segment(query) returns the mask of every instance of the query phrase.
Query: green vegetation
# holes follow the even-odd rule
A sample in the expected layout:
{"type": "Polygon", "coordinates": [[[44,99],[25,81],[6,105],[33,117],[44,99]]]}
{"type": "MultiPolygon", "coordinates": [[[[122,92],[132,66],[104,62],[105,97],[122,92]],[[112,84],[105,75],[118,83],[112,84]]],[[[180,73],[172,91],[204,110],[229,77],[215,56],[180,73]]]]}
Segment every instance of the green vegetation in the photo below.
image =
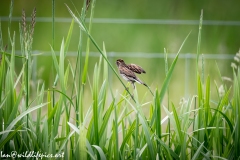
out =
{"type": "MultiPolygon", "coordinates": [[[[109,72],[113,72],[125,89],[127,88],[109,60],[103,43],[102,47],[97,43],[91,33],[91,21],[93,17],[96,0],[92,0],[88,9],[91,13],[89,26],[86,26],[85,21],[88,1],[84,1],[81,13],[76,12],[66,6],[73,19],[68,31],[67,39],[62,39],[59,57],[55,52],[56,48],[52,45],[51,50],[55,76],[52,88],[45,90],[45,84],[39,82],[35,90],[31,89],[32,61],[33,57],[32,47],[36,10],[33,10],[31,23],[27,27],[25,12],[22,12],[22,20],[20,28],[21,56],[15,54],[15,35],[8,34],[9,40],[9,46],[4,47],[2,33],[0,29],[0,45],[1,53],[0,76],[0,152],[6,155],[14,151],[20,154],[32,151],[43,153],[43,159],[47,159],[44,155],[52,154],[57,156],[61,159],[117,159],[235,159],[240,159],[240,141],[239,137],[240,131],[240,101],[240,86],[239,53],[237,53],[235,59],[238,64],[232,63],[233,75],[231,87],[227,87],[221,75],[221,71],[217,71],[221,80],[221,86],[215,83],[216,91],[210,89],[210,76],[204,77],[204,70],[198,70],[199,62],[204,69],[204,60],[199,59],[200,51],[203,11],[200,17],[197,51],[195,84],[196,94],[178,105],[170,103],[172,98],[168,96],[168,105],[163,104],[164,97],[173,91],[168,88],[182,48],[189,37],[190,33],[185,38],[170,66],[168,61],[167,50],[165,56],[165,70],[166,76],[160,89],[156,87],[151,101],[147,101],[143,98],[139,99],[137,90],[134,90],[134,100],[130,95],[130,91],[126,90],[122,93],[115,93],[109,82],[109,72]],[[68,50],[73,32],[74,20],[80,30],[76,64],[72,64],[67,58],[68,50]],[[92,79],[88,77],[89,51],[90,43],[94,45],[100,54],[99,59],[94,68],[92,79]],[[91,103],[88,107],[83,97],[88,85],[91,93],[91,103]],[[17,58],[22,60],[22,67],[19,74],[15,71],[17,58]],[[217,99],[212,99],[210,92],[217,92],[217,99]],[[86,56],[83,58],[83,44],[86,44],[86,56]],[[6,49],[11,47],[11,53],[6,49]],[[65,158],[60,158],[63,154],[65,158]]],[[[151,93],[147,90],[146,95],[151,93]]],[[[53,45],[55,39],[53,34],[53,45]]],[[[53,24],[53,33],[55,29],[53,24]]]]}

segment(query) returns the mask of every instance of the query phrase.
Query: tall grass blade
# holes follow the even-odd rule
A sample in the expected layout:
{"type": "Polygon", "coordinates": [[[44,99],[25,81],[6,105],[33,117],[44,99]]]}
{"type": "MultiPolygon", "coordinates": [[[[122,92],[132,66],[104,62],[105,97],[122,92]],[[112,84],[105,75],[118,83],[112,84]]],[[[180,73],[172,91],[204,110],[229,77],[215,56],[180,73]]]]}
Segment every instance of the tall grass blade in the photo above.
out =
{"type": "MultiPolygon", "coordinates": [[[[11,0],[10,7],[9,17],[8,26],[8,30],[11,30],[11,28],[12,16],[14,4],[14,0],[11,0]]],[[[10,44],[10,37],[8,37],[8,44],[10,44]]]]}
{"type": "Polygon", "coordinates": [[[92,145],[98,152],[100,156],[101,160],[106,160],[106,157],[103,151],[100,147],[96,145],[92,145]]]}
{"type": "Polygon", "coordinates": [[[78,23],[82,31],[83,30],[85,33],[86,31],[86,29],[84,25],[83,24],[82,20],[77,18],[75,15],[67,5],[65,4],[69,12],[77,23],[78,23]]]}
{"type": "MultiPolygon", "coordinates": [[[[90,41],[89,36],[87,39],[86,49],[85,62],[83,74],[82,81],[83,84],[87,83],[86,82],[87,74],[89,57],[90,41]]],[[[90,35],[92,26],[92,21],[94,13],[94,9],[96,0],[94,0],[90,3],[92,4],[91,7],[91,13],[90,15],[89,26],[88,32],[90,35]]]]}
{"type": "Polygon", "coordinates": [[[160,106],[161,104],[163,99],[168,87],[171,77],[177,61],[179,56],[179,54],[184,44],[189,36],[191,32],[186,36],[186,37],[180,47],[175,58],[174,59],[174,60],[169,69],[166,77],[164,80],[163,85],[160,92],[159,96],[160,100],[160,106]]]}
{"type": "Polygon", "coordinates": [[[107,128],[107,126],[109,122],[110,117],[113,111],[115,106],[114,101],[112,102],[111,103],[104,115],[103,118],[102,124],[99,132],[99,137],[103,137],[105,132],[106,132],[107,128]]]}
{"type": "Polygon", "coordinates": [[[118,145],[119,147],[118,132],[117,118],[116,111],[116,107],[114,113],[115,111],[115,119],[113,121],[113,135],[112,140],[114,145],[113,148],[114,155],[114,159],[118,160],[120,159],[119,156],[119,152],[118,145]]]}
{"type": "Polygon", "coordinates": [[[194,155],[193,154],[192,160],[197,160],[199,158],[199,154],[200,155],[202,150],[204,146],[204,141],[198,148],[194,155]]]}
{"type": "Polygon", "coordinates": [[[55,0],[52,0],[52,46],[54,50],[55,48],[55,0]]]}
{"type": "Polygon", "coordinates": [[[129,127],[128,131],[124,137],[123,141],[120,148],[121,153],[124,153],[124,147],[128,145],[128,141],[130,141],[130,139],[137,126],[136,125],[136,120],[134,121],[133,122],[129,127]]]}
{"type": "MultiPolygon", "coordinates": [[[[1,19],[0,22],[0,51],[2,52],[3,50],[3,39],[2,32],[1,19]]],[[[4,52],[2,53],[0,54],[4,54],[4,52]]]]}
{"type": "Polygon", "coordinates": [[[20,125],[14,130],[9,129],[11,130],[5,130],[3,133],[2,131],[3,135],[3,136],[7,134],[7,136],[1,141],[0,145],[0,149],[2,149],[7,142],[13,138],[22,127],[23,123],[22,125],[20,125]]]}
{"type": "MultiPolygon", "coordinates": [[[[33,111],[42,107],[48,104],[49,103],[45,103],[38,105],[34,107],[32,107],[28,109],[22,113],[11,122],[5,130],[11,130],[18,121],[19,123],[19,119],[20,120],[25,116],[33,111]]],[[[0,141],[0,144],[8,135],[8,133],[5,133],[2,137],[0,141]]]]}
{"type": "Polygon", "coordinates": [[[98,80],[99,78],[97,73],[97,69],[98,65],[96,64],[94,69],[93,78],[93,111],[94,127],[94,132],[95,144],[98,145],[99,145],[99,136],[98,127],[99,129],[98,122],[98,116],[99,118],[98,113],[98,80]]]}
{"type": "Polygon", "coordinates": [[[86,146],[87,140],[86,135],[87,131],[83,125],[81,127],[80,125],[79,134],[79,149],[80,153],[79,156],[80,154],[80,159],[87,159],[87,155],[86,146]]]}
{"type": "Polygon", "coordinates": [[[239,67],[236,74],[234,71],[234,85],[233,102],[233,110],[235,119],[235,123],[234,128],[235,128],[234,139],[234,156],[235,158],[239,158],[240,156],[240,138],[239,140],[240,134],[240,108],[239,110],[240,104],[239,100],[240,94],[240,69],[239,67]]]}
{"type": "Polygon", "coordinates": [[[57,154],[60,154],[66,146],[67,144],[67,143],[72,136],[75,132],[74,130],[70,132],[64,140],[61,146],[60,146],[58,151],[57,154]]]}
{"type": "Polygon", "coordinates": [[[123,97],[136,113],[138,113],[139,122],[141,123],[138,123],[142,125],[142,128],[144,132],[144,137],[145,137],[148,148],[148,152],[150,153],[149,157],[151,158],[149,159],[154,159],[156,154],[156,147],[152,140],[150,140],[154,137],[151,136],[151,129],[149,127],[148,123],[145,118],[140,111],[131,104],[128,99],[125,98],[127,97],[123,97]]]}
{"type": "MultiPolygon", "coordinates": [[[[199,108],[201,105],[200,105],[202,98],[203,97],[199,97],[200,95],[199,93],[203,94],[202,93],[202,92],[198,90],[201,89],[199,85],[200,85],[199,73],[198,69],[199,61],[200,50],[201,40],[202,22],[203,22],[203,10],[201,10],[201,13],[199,23],[198,41],[197,44],[197,53],[196,57],[197,55],[196,62],[196,79],[197,85],[195,86],[197,86],[196,90],[198,91],[199,104],[199,108]]],[[[201,109],[199,113],[196,117],[196,114],[194,114],[194,118],[195,122],[193,125],[193,130],[198,129],[200,126],[201,128],[200,122],[200,120],[199,122],[201,115],[202,117],[201,109]]],[[[200,137],[199,138],[200,133],[195,133],[197,134],[194,134],[195,139],[193,139],[193,143],[194,145],[198,145],[198,143],[194,140],[196,139],[200,140],[201,143],[203,141],[199,139],[200,137]]],[[[196,108],[196,104],[194,107],[194,111],[196,108]]],[[[193,156],[193,153],[192,154],[193,156]]]]}
{"type": "MultiPolygon", "coordinates": [[[[206,83],[205,97],[204,102],[204,111],[205,115],[204,116],[205,118],[204,123],[204,127],[207,128],[209,121],[212,117],[211,115],[210,108],[210,103],[209,105],[210,101],[210,77],[208,76],[206,83]]],[[[204,138],[205,138],[205,144],[204,142],[205,148],[208,144],[208,131],[206,130],[204,138]]]]}
{"type": "Polygon", "coordinates": [[[197,45],[197,52],[196,67],[196,75],[198,72],[198,65],[200,53],[201,39],[202,24],[203,22],[203,10],[201,10],[201,12],[199,24],[198,40],[197,45]]]}
{"type": "MultiPolygon", "coordinates": [[[[161,126],[161,122],[160,124],[161,116],[161,109],[159,97],[158,92],[158,90],[156,90],[155,93],[154,102],[155,102],[154,106],[156,107],[154,107],[156,110],[156,134],[159,138],[160,140],[161,138],[161,133],[162,135],[161,126]]],[[[157,146],[157,151],[160,156],[161,154],[161,145],[158,141],[157,146]]]]}

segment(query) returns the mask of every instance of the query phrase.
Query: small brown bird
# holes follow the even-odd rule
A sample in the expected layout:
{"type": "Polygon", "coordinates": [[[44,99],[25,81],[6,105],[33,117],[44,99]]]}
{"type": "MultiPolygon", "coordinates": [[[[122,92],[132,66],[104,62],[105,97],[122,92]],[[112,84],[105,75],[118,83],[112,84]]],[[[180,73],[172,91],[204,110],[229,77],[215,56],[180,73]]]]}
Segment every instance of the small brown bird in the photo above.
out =
{"type": "Polygon", "coordinates": [[[124,79],[132,83],[134,89],[135,89],[135,85],[134,83],[136,82],[140,84],[142,84],[147,87],[149,87],[137,77],[136,76],[134,73],[134,72],[139,74],[144,73],[146,73],[141,67],[135,64],[128,64],[130,65],[125,64],[125,63],[122,59],[118,59],[116,62],[116,63],[118,67],[118,71],[119,69],[120,74],[123,78],[124,79]]]}

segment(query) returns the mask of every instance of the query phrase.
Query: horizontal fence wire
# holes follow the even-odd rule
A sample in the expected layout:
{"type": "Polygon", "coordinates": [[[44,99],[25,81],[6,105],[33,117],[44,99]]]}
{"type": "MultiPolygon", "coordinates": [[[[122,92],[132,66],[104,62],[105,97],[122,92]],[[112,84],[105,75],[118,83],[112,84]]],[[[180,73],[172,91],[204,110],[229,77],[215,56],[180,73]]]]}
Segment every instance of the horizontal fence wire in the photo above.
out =
{"type": "MultiPolygon", "coordinates": [[[[135,52],[107,52],[107,56],[110,57],[116,57],[137,58],[150,58],[148,59],[155,58],[164,58],[164,53],[153,53],[135,52]]],[[[204,59],[219,59],[221,60],[226,59],[233,59],[235,55],[231,54],[210,54],[202,53],[202,54],[204,57],[204,59]]],[[[196,59],[196,53],[180,53],[179,56],[180,59],[196,59]]],[[[53,54],[50,52],[46,51],[42,51],[34,50],[33,53],[33,55],[40,56],[50,56],[53,54]]],[[[90,51],[89,56],[93,57],[97,57],[101,55],[99,52],[91,52],[90,51]]],[[[67,56],[73,56],[73,57],[77,56],[77,52],[72,51],[68,51],[70,52],[67,52],[67,56]]],[[[175,58],[175,57],[177,53],[168,53],[168,58],[175,58]]],[[[59,52],[57,51],[55,51],[55,53],[58,57],[59,56],[59,52]]],[[[19,54],[22,52],[18,50],[16,53],[19,54]]],[[[82,55],[85,56],[86,53],[84,51],[82,55]]]]}
{"type": "MultiPolygon", "coordinates": [[[[176,25],[199,25],[199,20],[176,20],[166,19],[168,20],[162,19],[127,19],[105,18],[93,18],[93,23],[100,23],[121,24],[155,24],[176,25]]],[[[162,58],[164,57],[164,53],[156,53],[124,52],[108,52],[108,56],[111,57],[129,57],[150,58],[162,58]]],[[[207,20],[203,20],[203,25],[217,25],[236,26],[240,26],[240,21],[227,21],[207,20]]],[[[207,54],[203,53],[205,59],[231,59],[235,56],[231,54],[207,54]]],[[[66,18],[58,17],[60,18],[55,17],[55,22],[62,23],[70,23],[72,20],[72,18],[66,18]]],[[[188,58],[192,59],[196,58],[196,54],[194,53],[182,53],[181,55],[180,53],[180,58],[188,58]]],[[[52,18],[50,17],[37,17],[36,21],[39,22],[47,22],[52,23],[52,18]]],[[[47,56],[51,55],[51,52],[39,51],[33,51],[34,55],[35,54],[43,53],[40,55],[47,56]]],[[[18,22],[22,20],[21,17],[12,17],[11,20],[12,21],[18,22]]],[[[1,17],[0,16],[0,21],[9,21],[9,17],[5,16],[1,17]]],[[[71,56],[75,56],[78,54],[75,52],[71,51],[66,55],[71,56]]],[[[90,56],[96,57],[94,56],[99,56],[99,53],[95,52],[90,52],[90,56]]],[[[167,57],[171,58],[175,57],[176,53],[169,53],[167,57]]],[[[31,21],[31,17],[27,17],[26,19],[27,21],[31,21]]],[[[88,23],[90,19],[86,18],[86,22],[88,23]]],[[[55,52],[58,54],[60,53],[55,52]]],[[[82,54],[85,55],[85,53],[82,54]]]]}
{"type": "MultiPolygon", "coordinates": [[[[166,25],[199,25],[199,20],[185,20],[165,19],[132,19],[112,18],[93,18],[92,22],[94,23],[107,24],[148,24],[159,25],[157,24],[166,25]]],[[[240,21],[229,21],[209,20],[203,20],[203,25],[211,25],[234,26],[240,26],[240,21]]],[[[65,18],[61,17],[57,18],[56,16],[55,21],[55,22],[60,23],[70,23],[72,20],[72,18],[65,18]]],[[[36,20],[36,22],[45,22],[52,23],[52,18],[50,17],[37,17],[36,20]]],[[[10,21],[17,22],[21,21],[21,17],[12,17],[10,21]]],[[[9,21],[9,17],[5,16],[1,17],[1,21],[9,21]]],[[[31,21],[31,18],[27,16],[26,21],[31,21]]],[[[89,21],[89,20],[87,17],[86,20],[87,24],[89,21]]]]}

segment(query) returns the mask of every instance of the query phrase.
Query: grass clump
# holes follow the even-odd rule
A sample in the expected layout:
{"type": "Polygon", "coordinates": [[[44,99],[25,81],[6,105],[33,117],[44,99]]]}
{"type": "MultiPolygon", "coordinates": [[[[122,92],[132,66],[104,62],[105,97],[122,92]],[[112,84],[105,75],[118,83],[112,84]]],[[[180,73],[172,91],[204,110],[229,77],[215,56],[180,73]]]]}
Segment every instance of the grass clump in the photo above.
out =
{"type": "Polygon", "coordinates": [[[233,76],[232,87],[227,88],[223,81],[221,94],[216,83],[218,99],[212,99],[210,92],[211,81],[210,76],[204,78],[204,70],[198,72],[198,65],[200,50],[202,22],[203,13],[201,13],[197,50],[196,81],[196,95],[183,100],[179,106],[169,102],[172,97],[168,97],[167,107],[163,102],[164,98],[169,92],[168,87],[181,50],[190,33],[186,37],[170,67],[167,57],[167,51],[165,58],[166,76],[161,89],[156,87],[151,102],[140,101],[136,89],[134,100],[128,90],[120,94],[114,94],[109,83],[108,73],[113,72],[126,89],[126,86],[108,59],[104,43],[101,48],[96,42],[91,34],[92,23],[87,27],[84,23],[87,11],[90,10],[90,23],[93,16],[93,11],[95,4],[94,0],[85,2],[81,13],[78,18],[67,5],[68,10],[73,18],[66,40],[62,40],[59,55],[57,55],[53,45],[51,48],[55,77],[52,89],[45,90],[44,84],[38,83],[35,97],[31,96],[34,91],[29,83],[32,79],[32,44],[36,13],[36,9],[33,10],[31,24],[27,28],[25,12],[22,12],[22,21],[20,25],[21,43],[21,56],[15,54],[15,32],[12,38],[9,33],[10,45],[11,49],[7,50],[3,45],[1,32],[0,36],[1,44],[0,85],[1,89],[0,96],[0,150],[6,155],[16,150],[20,159],[25,157],[21,154],[29,151],[42,152],[42,159],[51,154],[52,158],[67,159],[167,159],[238,159],[240,155],[239,127],[240,121],[239,115],[240,81],[239,66],[233,70],[233,76]],[[68,50],[75,21],[80,28],[77,62],[75,66],[66,62],[68,50]],[[91,72],[88,67],[90,42],[97,48],[100,54],[98,62],[91,72]],[[92,102],[90,106],[86,106],[83,96],[86,92],[86,85],[90,85],[92,102]],[[22,67],[20,73],[16,73],[15,58],[22,58],[22,67]],[[82,51],[84,39],[87,41],[85,59],[83,59],[82,51]],[[93,71],[93,79],[89,80],[87,75],[93,71]],[[143,112],[143,108],[148,108],[148,113],[143,112]],[[167,115],[162,117],[163,110],[167,115]]]}

